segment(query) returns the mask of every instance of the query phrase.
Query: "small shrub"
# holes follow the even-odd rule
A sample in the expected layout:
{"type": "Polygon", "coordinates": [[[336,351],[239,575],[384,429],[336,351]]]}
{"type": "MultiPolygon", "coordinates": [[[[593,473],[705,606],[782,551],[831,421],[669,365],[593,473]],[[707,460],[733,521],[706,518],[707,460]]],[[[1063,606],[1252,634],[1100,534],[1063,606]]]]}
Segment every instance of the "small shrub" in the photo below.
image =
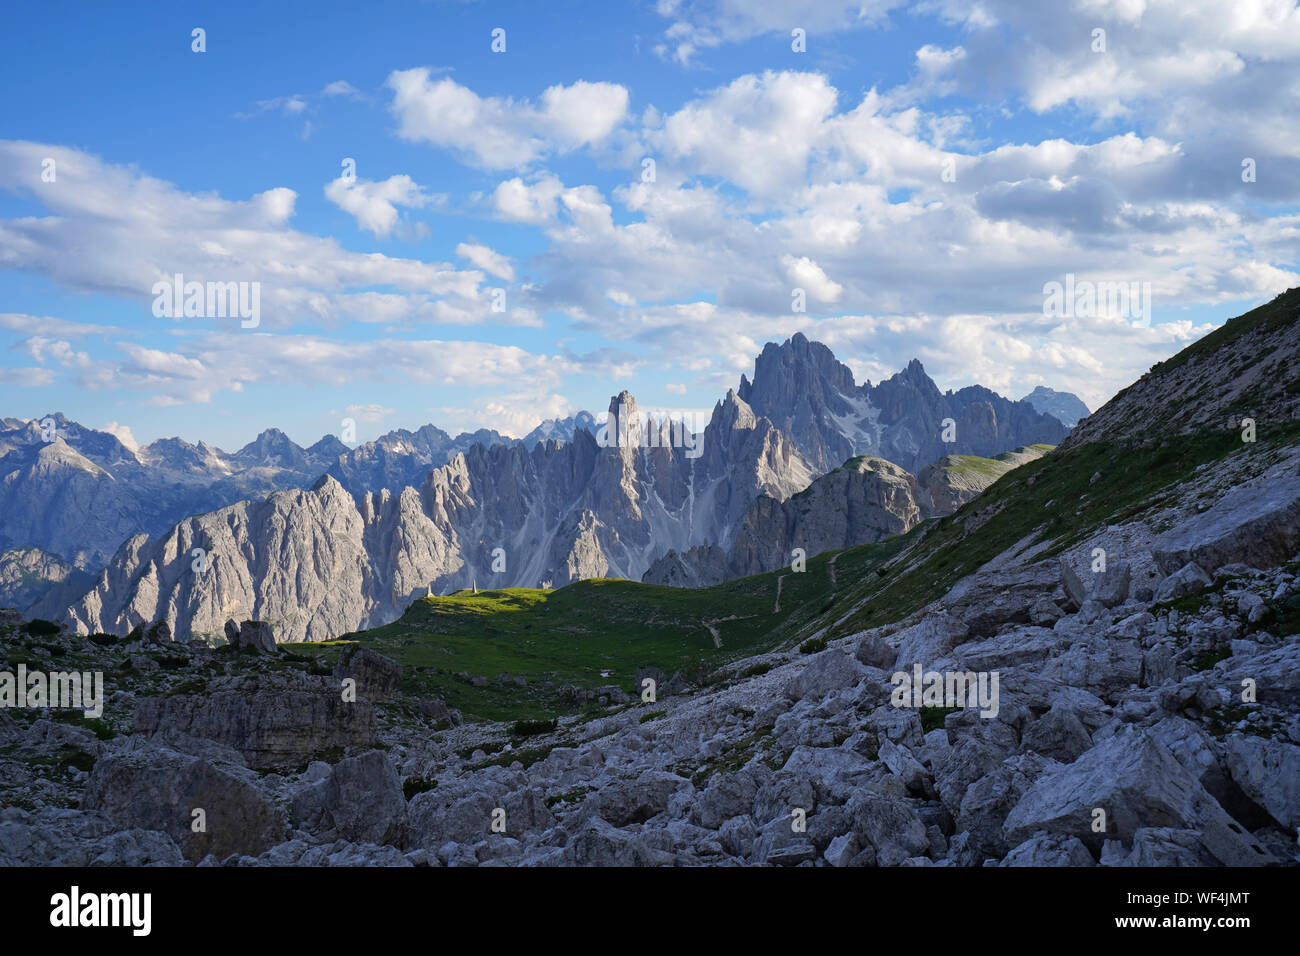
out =
{"type": "Polygon", "coordinates": [[[1194,671],[1205,671],[1213,668],[1215,664],[1231,656],[1231,648],[1208,653],[1198,658],[1189,665],[1190,669],[1194,671]]]}
{"type": "Polygon", "coordinates": [[[26,622],[23,627],[27,634],[34,636],[51,636],[60,633],[62,629],[59,624],[49,620],[36,618],[26,622]]]}
{"type": "Polygon", "coordinates": [[[919,715],[923,733],[927,733],[933,730],[944,728],[946,717],[960,708],[954,707],[943,707],[931,706],[919,708],[919,715]]]}
{"type": "Polygon", "coordinates": [[[510,731],[513,736],[532,736],[552,732],[558,728],[558,718],[553,718],[549,720],[532,720],[522,719],[515,721],[510,731]]]}
{"type": "Polygon", "coordinates": [[[667,712],[666,710],[658,710],[642,715],[639,719],[639,723],[643,724],[661,717],[665,716],[667,712]]]}
{"type": "Polygon", "coordinates": [[[817,638],[811,638],[801,644],[799,649],[801,654],[811,654],[818,653],[826,649],[828,641],[826,637],[821,637],[817,638]]]}

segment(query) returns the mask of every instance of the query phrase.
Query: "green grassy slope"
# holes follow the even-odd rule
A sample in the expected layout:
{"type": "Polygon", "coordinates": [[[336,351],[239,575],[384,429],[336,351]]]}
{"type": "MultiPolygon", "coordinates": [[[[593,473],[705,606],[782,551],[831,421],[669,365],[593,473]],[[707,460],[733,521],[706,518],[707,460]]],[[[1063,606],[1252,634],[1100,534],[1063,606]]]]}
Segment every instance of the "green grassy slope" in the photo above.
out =
{"type": "Polygon", "coordinates": [[[293,652],[332,660],[346,643],[357,641],[401,662],[406,670],[404,693],[441,698],[464,713],[489,719],[534,718],[576,709],[558,693],[564,684],[593,688],[613,684],[632,694],[635,668],[644,665],[659,667],[668,676],[679,670],[696,677],[723,664],[788,643],[845,591],[897,553],[906,539],[888,541],[810,558],[804,572],[772,572],[703,589],[680,589],[617,579],[589,579],[554,591],[518,588],[418,599],[399,621],[322,644],[294,644],[293,652]],[[501,672],[526,679],[525,687],[495,679],[501,672]],[[475,687],[460,674],[487,678],[487,686],[475,687]],[[778,577],[781,589],[779,611],[776,603],[778,577]],[[710,626],[716,630],[721,646],[717,647],[710,626]]]}

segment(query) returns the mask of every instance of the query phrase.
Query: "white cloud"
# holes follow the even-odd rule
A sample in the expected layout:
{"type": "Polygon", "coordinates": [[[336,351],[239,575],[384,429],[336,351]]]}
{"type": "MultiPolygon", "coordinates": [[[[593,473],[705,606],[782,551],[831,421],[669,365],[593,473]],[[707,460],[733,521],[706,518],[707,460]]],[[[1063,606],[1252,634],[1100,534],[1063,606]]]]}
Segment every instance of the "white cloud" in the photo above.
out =
{"type": "Polygon", "coordinates": [[[123,330],[116,327],[71,321],[48,316],[34,316],[16,313],[2,313],[0,317],[0,328],[29,335],[50,335],[68,338],[116,333],[123,330]]]}
{"type": "Polygon", "coordinates": [[[56,380],[56,374],[50,369],[35,367],[23,367],[19,368],[0,368],[0,385],[23,387],[40,387],[52,385],[56,380]]]}
{"type": "Polygon", "coordinates": [[[692,173],[721,176],[749,191],[761,194],[797,187],[803,180],[807,163],[824,124],[835,108],[836,92],[822,75],[787,72],[743,76],[666,116],[662,130],[647,131],[648,140],[663,151],[668,161],[684,163],[692,173]]]}
{"type": "Polygon", "coordinates": [[[395,414],[395,409],[386,407],[376,403],[360,405],[355,404],[346,406],[344,413],[347,417],[366,423],[378,423],[395,414]]]}
{"type": "Polygon", "coordinates": [[[563,189],[559,178],[547,175],[532,183],[526,183],[519,177],[504,181],[497,186],[492,198],[493,207],[497,216],[508,221],[533,224],[540,224],[553,220],[557,212],[557,202],[563,189]]]}
{"type": "Polygon", "coordinates": [[[509,257],[500,254],[485,245],[461,242],[456,248],[456,255],[469,260],[472,264],[494,276],[506,281],[514,281],[515,273],[509,257]]]}
{"type": "Polygon", "coordinates": [[[813,298],[826,303],[832,303],[839,299],[843,291],[843,287],[829,278],[818,264],[805,256],[797,258],[787,255],[782,260],[787,276],[798,287],[804,288],[813,298]]]}
{"type": "Polygon", "coordinates": [[[104,425],[100,426],[99,431],[106,432],[113,435],[126,447],[132,451],[138,451],[139,445],[128,426],[119,423],[114,420],[104,425]]]}
{"type": "Polygon", "coordinates": [[[833,31],[837,32],[882,23],[890,9],[904,5],[904,0],[697,0],[658,0],[656,11],[673,22],[665,32],[665,42],[657,48],[658,52],[684,64],[691,62],[701,50],[775,34],[788,38],[793,28],[803,28],[810,36],[833,31]]]}
{"type": "MultiPolygon", "coordinates": [[[[389,315],[389,321],[438,321],[439,314],[453,315],[458,324],[501,322],[482,287],[483,273],[446,264],[347,251],[336,239],[313,236],[290,228],[297,193],[279,186],[240,201],[187,193],[166,182],[63,146],[0,140],[0,183],[46,207],[47,215],[0,220],[0,258],[8,268],[37,274],[72,290],[124,297],[137,301],[145,321],[179,324],[150,317],[154,282],[182,273],[187,281],[260,281],[262,328],[291,326],[305,321],[328,325],[353,317],[370,289],[387,289],[406,298],[408,313],[389,315]],[[58,183],[41,184],[39,174],[44,156],[57,160],[58,183]]],[[[385,224],[386,204],[417,200],[416,187],[396,177],[381,185],[389,194],[374,194],[365,186],[354,196],[357,214],[378,228],[385,224]]],[[[237,324],[238,320],[204,319],[193,322],[237,324]]],[[[516,319],[533,321],[526,313],[516,319]]]]}
{"type": "Polygon", "coordinates": [[[531,381],[553,389],[562,375],[576,366],[568,359],[534,354],[518,347],[483,342],[385,338],[369,341],[335,340],[313,335],[255,333],[246,336],[209,333],[181,340],[166,351],[125,342],[119,344],[123,357],[99,360],[76,372],[76,386],[89,391],[138,390],[149,395],[147,405],[210,404],[222,390],[237,392],[254,383],[271,382],[317,387],[341,387],[353,384],[396,382],[425,386],[518,388],[521,382],[531,381]]]}
{"type": "Polygon", "coordinates": [[[398,135],[405,139],[451,149],[474,165],[492,169],[521,168],[549,154],[567,152],[602,141],[615,129],[627,112],[628,90],[615,84],[579,81],[567,86],[553,86],[544,91],[540,106],[526,100],[482,96],[446,77],[433,79],[428,67],[392,72],[386,83],[393,93],[391,108],[399,123],[398,135]]]}
{"type": "Polygon", "coordinates": [[[361,96],[359,91],[348,82],[344,80],[337,80],[326,85],[321,92],[323,96],[344,96],[354,98],[361,96]]]}
{"type": "Polygon", "coordinates": [[[400,215],[396,207],[422,208],[430,203],[433,198],[408,176],[400,173],[378,183],[354,177],[341,176],[327,184],[324,191],[328,199],[355,218],[359,227],[381,238],[389,236],[398,225],[400,215]]]}

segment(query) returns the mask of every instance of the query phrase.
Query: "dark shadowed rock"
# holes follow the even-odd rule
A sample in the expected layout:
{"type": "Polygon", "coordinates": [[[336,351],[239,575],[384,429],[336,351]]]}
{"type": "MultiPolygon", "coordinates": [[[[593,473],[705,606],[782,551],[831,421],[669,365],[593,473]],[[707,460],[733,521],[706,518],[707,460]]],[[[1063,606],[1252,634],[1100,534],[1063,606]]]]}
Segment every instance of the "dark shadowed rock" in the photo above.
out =
{"type": "Polygon", "coordinates": [[[256,856],[285,839],[285,816],[255,786],[231,772],[200,759],[165,749],[150,748],[101,759],[92,770],[82,809],[101,811],[122,826],[163,831],[179,845],[185,858],[195,863],[210,853],[221,859],[233,854],[256,856]],[[200,832],[195,832],[199,819],[204,824],[200,832]]]}
{"type": "Polygon", "coordinates": [[[329,838],[402,847],[407,843],[407,804],[398,775],[386,753],[376,750],[341,761],[330,769],[325,777],[308,785],[295,796],[292,805],[292,817],[295,824],[329,838]]]}
{"type": "Polygon", "coordinates": [[[368,648],[358,645],[351,645],[343,651],[332,675],[339,681],[350,678],[355,679],[358,695],[373,700],[385,699],[397,692],[402,676],[402,668],[399,663],[368,648]]]}

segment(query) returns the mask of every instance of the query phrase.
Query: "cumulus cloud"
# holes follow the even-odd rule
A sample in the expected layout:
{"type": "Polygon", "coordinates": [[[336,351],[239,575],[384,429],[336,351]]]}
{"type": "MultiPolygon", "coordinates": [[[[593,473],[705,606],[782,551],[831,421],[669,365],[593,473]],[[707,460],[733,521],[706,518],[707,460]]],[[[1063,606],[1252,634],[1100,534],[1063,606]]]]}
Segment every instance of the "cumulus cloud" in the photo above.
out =
{"type": "Polygon", "coordinates": [[[456,248],[456,255],[466,259],[479,268],[490,274],[506,281],[513,281],[515,276],[514,269],[509,257],[500,254],[485,245],[461,242],[456,248]]]}
{"type": "Polygon", "coordinates": [[[422,208],[430,203],[433,198],[407,175],[399,174],[378,183],[343,175],[327,184],[324,191],[328,199],[356,219],[358,227],[378,237],[388,237],[398,225],[400,214],[397,207],[422,208]]]}
{"type": "Polygon", "coordinates": [[[88,391],[138,390],[150,395],[147,404],[162,406],[211,403],[221,391],[238,392],[258,382],[337,387],[360,383],[393,383],[426,386],[517,388],[522,380],[553,388],[574,365],[567,358],[534,354],[521,348],[474,341],[383,338],[365,342],[331,339],[313,335],[254,333],[250,337],[210,334],[185,339],[164,350],[127,342],[118,343],[121,356],[95,361],[77,371],[75,384],[88,391]]]}
{"type": "Polygon", "coordinates": [[[529,184],[519,177],[504,181],[497,186],[492,197],[492,206],[495,213],[501,219],[520,223],[541,224],[553,220],[557,212],[557,203],[563,187],[559,179],[552,175],[546,175],[529,184]]]}
{"type": "Polygon", "coordinates": [[[788,37],[794,28],[800,28],[810,35],[853,29],[882,23],[891,9],[904,5],[904,0],[757,0],[659,0],[656,6],[658,14],[672,21],[656,51],[683,64],[690,63],[701,51],[766,35],[777,34],[788,37]]]}
{"type": "Polygon", "coordinates": [[[131,430],[127,425],[121,424],[115,420],[101,426],[98,430],[114,435],[125,447],[132,451],[137,451],[140,447],[131,430]]]}
{"type": "Polygon", "coordinates": [[[615,83],[577,81],[569,86],[557,85],[544,90],[540,103],[496,97],[482,97],[448,77],[434,78],[427,67],[391,72],[386,83],[393,93],[391,109],[398,122],[399,137],[453,150],[475,166],[493,169],[521,168],[547,155],[569,152],[604,140],[623,119],[627,111],[628,91],[615,83]]]}
{"type": "MultiPolygon", "coordinates": [[[[0,220],[0,258],[8,268],[38,274],[66,288],[137,300],[143,316],[150,316],[153,283],[182,274],[186,282],[259,281],[262,327],[287,327],[306,322],[328,325],[355,318],[373,289],[386,289],[407,305],[385,317],[390,322],[438,321],[440,315],[454,316],[457,324],[500,322],[503,316],[492,313],[480,270],[459,270],[450,264],[347,251],[336,239],[310,235],[290,227],[297,193],[279,186],[240,201],[186,192],[131,168],[109,164],[76,149],[18,141],[0,141],[0,184],[43,205],[48,215],[0,220]],[[45,156],[57,160],[58,184],[41,184],[39,174],[45,156]]],[[[352,203],[360,220],[382,229],[393,203],[421,201],[416,185],[396,176],[385,183],[362,185],[358,193],[341,193],[341,201],[352,203]]],[[[236,325],[239,319],[187,320],[236,325]]],[[[514,318],[525,323],[533,319],[524,313],[514,318]]]]}
{"type": "Polygon", "coordinates": [[[514,390],[498,398],[489,399],[472,406],[444,406],[431,409],[446,423],[445,427],[454,431],[472,431],[482,428],[490,428],[508,437],[521,438],[547,419],[561,419],[573,414],[574,410],[569,400],[563,395],[543,389],[531,390],[514,390]]]}

